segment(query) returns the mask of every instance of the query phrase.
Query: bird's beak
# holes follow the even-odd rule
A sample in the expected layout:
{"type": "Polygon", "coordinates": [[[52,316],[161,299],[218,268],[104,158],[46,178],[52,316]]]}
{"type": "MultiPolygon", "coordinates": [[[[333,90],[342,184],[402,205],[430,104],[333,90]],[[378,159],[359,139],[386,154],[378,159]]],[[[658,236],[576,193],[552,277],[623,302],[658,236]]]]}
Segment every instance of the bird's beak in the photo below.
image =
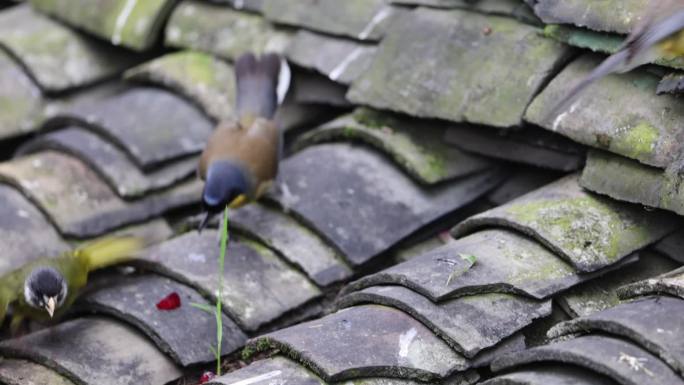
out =
{"type": "Polygon", "coordinates": [[[49,297],[45,306],[45,309],[48,313],[51,319],[53,317],[56,305],[56,301],[54,297],[49,297]]]}
{"type": "Polygon", "coordinates": [[[198,227],[198,231],[200,234],[207,225],[211,217],[211,214],[208,210],[205,214],[205,216],[200,223],[198,227]]]}
{"type": "Polygon", "coordinates": [[[243,206],[247,203],[247,196],[243,194],[240,194],[227,206],[232,209],[239,208],[243,206]]]}

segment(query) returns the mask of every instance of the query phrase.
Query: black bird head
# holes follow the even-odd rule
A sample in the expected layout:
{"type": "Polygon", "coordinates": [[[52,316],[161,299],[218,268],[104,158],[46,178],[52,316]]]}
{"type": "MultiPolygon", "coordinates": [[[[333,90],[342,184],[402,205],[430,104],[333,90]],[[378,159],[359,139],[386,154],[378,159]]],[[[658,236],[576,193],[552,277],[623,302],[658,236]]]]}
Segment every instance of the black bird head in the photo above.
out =
{"type": "Polygon", "coordinates": [[[233,208],[238,207],[245,204],[250,187],[249,179],[243,167],[233,162],[232,161],[214,161],[207,169],[206,179],[202,196],[202,206],[206,214],[199,227],[199,232],[205,227],[212,216],[219,213],[224,210],[226,206],[233,208]]]}
{"type": "Polygon", "coordinates": [[[66,281],[61,273],[52,267],[38,267],[31,272],[26,279],[24,285],[24,294],[27,304],[37,309],[44,309],[52,318],[56,309],[64,303],[68,293],[67,285],[66,281]]]}

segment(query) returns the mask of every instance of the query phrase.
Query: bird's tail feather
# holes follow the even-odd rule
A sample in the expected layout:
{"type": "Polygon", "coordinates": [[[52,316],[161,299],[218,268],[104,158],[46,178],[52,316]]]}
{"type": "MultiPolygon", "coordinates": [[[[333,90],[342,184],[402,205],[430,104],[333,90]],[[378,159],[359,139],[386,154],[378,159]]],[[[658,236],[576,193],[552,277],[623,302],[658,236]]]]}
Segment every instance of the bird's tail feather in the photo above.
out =
{"type": "Polygon", "coordinates": [[[272,119],[275,114],[278,103],[278,80],[281,67],[280,57],[275,54],[266,54],[257,59],[253,53],[248,53],[241,56],[236,60],[235,67],[235,72],[237,88],[237,110],[239,119],[260,117],[272,119]]]}
{"type": "Polygon", "coordinates": [[[108,237],[88,243],[78,248],[75,253],[79,258],[84,258],[89,267],[89,271],[106,267],[130,260],[136,257],[139,252],[146,246],[142,238],[131,236],[122,236],[120,237],[108,237]]]}

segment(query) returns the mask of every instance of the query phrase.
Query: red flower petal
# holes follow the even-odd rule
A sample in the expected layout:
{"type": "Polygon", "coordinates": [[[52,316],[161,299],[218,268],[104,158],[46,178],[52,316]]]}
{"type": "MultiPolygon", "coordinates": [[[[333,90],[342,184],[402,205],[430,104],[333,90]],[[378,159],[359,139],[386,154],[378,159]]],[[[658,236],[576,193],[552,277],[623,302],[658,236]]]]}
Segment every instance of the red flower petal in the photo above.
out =
{"type": "Polygon", "coordinates": [[[199,383],[199,384],[203,384],[215,378],[216,377],[214,373],[210,371],[205,371],[200,378],[199,383]]]}
{"type": "Polygon", "coordinates": [[[181,306],[181,302],[180,297],[176,292],[172,292],[156,304],[157,309],[165,311],[175,310],[181,306]]]}

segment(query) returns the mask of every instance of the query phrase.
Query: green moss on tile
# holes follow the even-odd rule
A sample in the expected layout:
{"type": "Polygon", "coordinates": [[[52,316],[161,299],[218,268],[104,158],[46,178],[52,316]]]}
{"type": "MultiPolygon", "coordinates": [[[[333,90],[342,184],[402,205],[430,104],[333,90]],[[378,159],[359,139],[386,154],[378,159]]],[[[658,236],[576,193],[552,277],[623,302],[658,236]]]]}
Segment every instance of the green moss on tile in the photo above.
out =
{"type": "Polygon", "coordinates": [[[603,33],[585,29],[582,29],[559,25],[547,25],[544,30],[544,35],[574,46],[591,50],[595,52],[614,53],[623,44],[624,37],[619,35],[603,33]]]}
{"type": "Polygon", "coordinates": [[[634,159],[650,159],[660,137],[660,131],[655,127],[645,122],[640,123],[623,131],[622,131],[611,140],[610,146],[611,150],[634,159]]]}
{"type": "Polygon", "coordinates": [[[181,51],[163,56],[127,71],[125,75],[126,79],[140,80],[160,84],[184,95],[195,102],[210,116],[216,120],[230,120],[234,118],[235,92],[235,81],[231,65],[206,53],[195,51],[181,51]]]}
{"type": "Polygon", "coordinates": [[[267,51],[276,52],[283,52],[289,43],[291,35],[288,31],[277,29],[264,18],[254,14],[237,11],[229,7],[192,0],[181,2],[173,12],[165,32],[165,43],[170,46],[193,49],[208,52],[232,60],[236,59],[240,54],[250,51],[260,53],[267,51]]]}
{"type": "Polygon", "coordinates": [[[536,258],[524,251],[522,254],[519,253],[509,256],[511,258],[520,259],[524,261],[539,261],[542,263],[536,263],[534,267],[529,269],[511,271],[510,280],[512,284],[544,281],[547,280],[561,279],[577,273],[570,265],[559,258],[546,258],[542,259],[536,258]]]}
{"type": "Polygon", "coordinates": [[[433,184],[484,169],[490,166],[487,160],[466,153],[445,143],[443,139],[446,126],[441,122],[431,122],[365,108],[360,108],[353,113],[339,118],[307,133],[295,144],[295,148],[299,149],[310,144],[331,141],[344,140],[364,142],[381,150],[388,155],[409,174],[422,183],[433,184]]]}
{"type": "Polygon", "coordinates": [[[87,31],[116,45],[122,45],[137,50],[145,50],[151,47],[156,43],[161,28],[174,2],[173,0],[31,0],[32,4],[38,9],[74,26],[87,31]]]}
{"type": "Polygon", "coordinates": [[[384,114],[367,108],[360,108],[353,112],[353,117],[356,122],[365,127],[370,128],[375,128],[390,127],[394,125],[396,119],[392,119],[388,114],[384,114]]]}
{"type": "Polygon", "coordinates": [[[570,199],[550,200],[517,204],[510,206],[505,210],[517,221],[531,227],[543,237],[549,237],[576,263],[589,266],[599,263],[613,263],[623,257],[621,247],[623,243],[641,244],[649,238],[648,232],[639,226],[635,226],[630,220],[621,216],[618,210],[602,200],[591,197],[583,197],[570,199]]]}
{"type": "MultiPolygon", "coordinates": [[[[120,33],[120,40],[122,44],[134,46],[145,46],[149,45],[156,40],[156,35],[159,31],[155,23],[162,24],[155,18],[163,15],[163,9],[168,5],[168,0],[138,0],[133,7],[123,29],[120,33]]],[[[116,22],[115,20],[115,28],[112,34],[112,41],[116,44],[114,40],[117,37],[116,22]]],[[[121,14],[117,14],[118,19],[121,14]]]]}
{"type": "Polygon", "coordinates": [[[241,352],[240,351],[240,356],[243,361],[248,361],[252,359],[255,355],[259,353],[268,351],[276,348],[275,344],[267,337],[261,337],[252,342],[245,346],[241,352]]]}

